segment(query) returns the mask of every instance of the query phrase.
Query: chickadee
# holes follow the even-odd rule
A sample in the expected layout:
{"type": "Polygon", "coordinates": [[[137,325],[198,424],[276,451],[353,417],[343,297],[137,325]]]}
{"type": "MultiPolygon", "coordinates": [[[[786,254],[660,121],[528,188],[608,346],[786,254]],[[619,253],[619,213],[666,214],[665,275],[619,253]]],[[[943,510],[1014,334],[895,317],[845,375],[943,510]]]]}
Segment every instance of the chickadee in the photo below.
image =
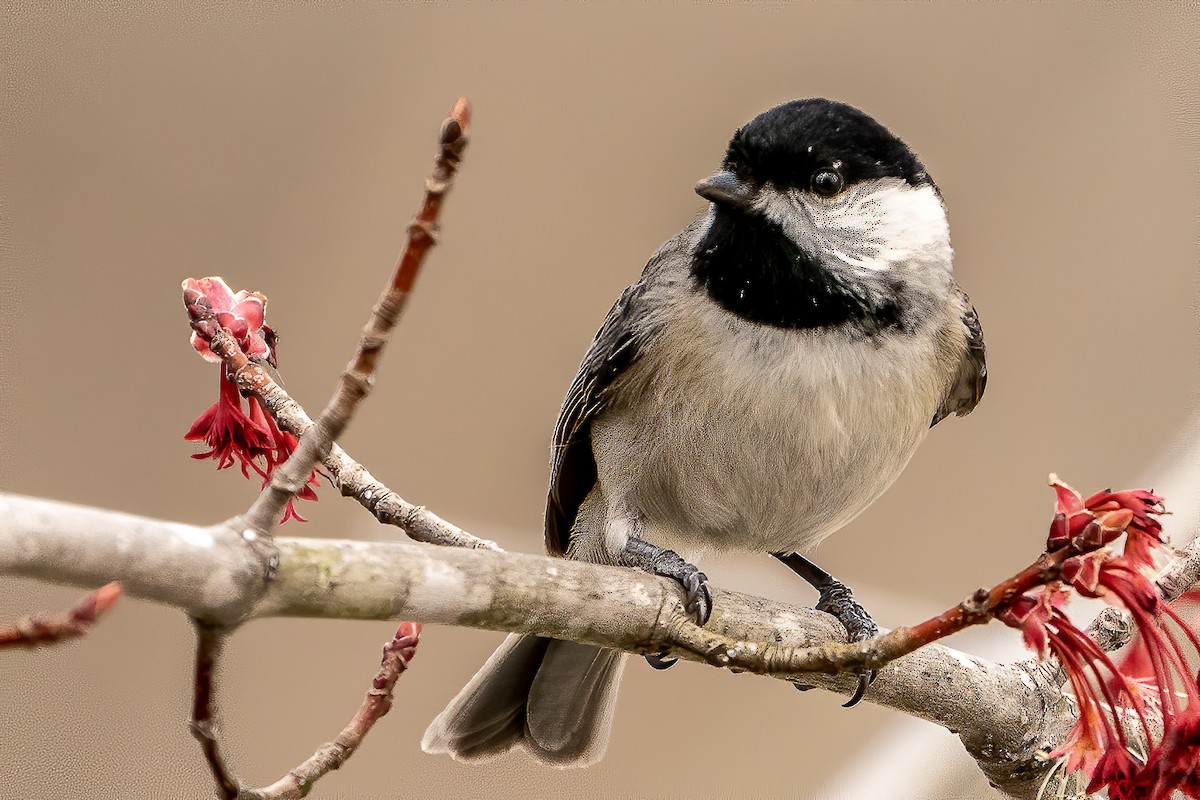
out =
{"type": "MultiPolygon", "coordinates": [[[[773,554],[822,591],[818,607],[838,614],[854,640],[871,635],[877,629],[843,585],[799,555],[848,523],[894,482],[931,426],[951,414],[965,415],[977,405],[986,383],[985,350],[977,314],[954,280],[947,216],[940,192],[915,154],[881,124],[853,107],[821,98],[789,101],[758,116],[733,135],[720,170],[694,187],[711,204],[703,215],[662,246],[610,311],[568,392],[555,431],[545,530],[549,553],[595,563],[638,567],[680,582],[690,610],[703,625],[712,605],[706,576],[668,546],[687,552],[734,549],[773,554]]],[[[429,727],[421,747],[465,761],[486,759],[521,744],[536,758],[554,766],[583,766],[599,760],[606,749],[624,656],[617,651],[532,636],[511,635],[429,727]]]]}

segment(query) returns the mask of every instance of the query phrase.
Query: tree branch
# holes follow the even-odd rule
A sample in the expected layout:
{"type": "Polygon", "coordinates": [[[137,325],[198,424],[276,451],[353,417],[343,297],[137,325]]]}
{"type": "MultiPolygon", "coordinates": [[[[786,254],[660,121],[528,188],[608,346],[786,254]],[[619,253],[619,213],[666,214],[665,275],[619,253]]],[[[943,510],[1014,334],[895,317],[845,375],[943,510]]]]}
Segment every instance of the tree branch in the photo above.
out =
{"type": "MultiPolygon", "coordinates": [[[[335,440],[341,435],[372,388],[380,355],[403,311],[427,253],[436,244],[439,214],[468,142],[467,132],[471,109],[465,98],[459,98],[442,126],[439,138],[439,151],[431,176],[426,180],[424,200],[408,229],[408,236],[391,276],[358,340],[354,356],[340,377],[334,393],[316,421],[292,432],[300,438],[296,451],[270,475],[268,483],[240,523],[264,536],[282,517],[284,508],[306,484],[316,463],[329,459],[335,440]]],[[[258,393],[268,388],[263,379],[272,383],[264,371],[248,359],[231,332],[223,326],[204,294],[190,294],[185,287],[184,304],[194,330],[207,342],[212,351],[226,363],[240,387],[258,393]]],[[[423,526],[431,533],[454,538],[456,544],[485,548],[488,543],[457,536],[444,525],[423,526]]],[[[421,509],[411,508],[415,518],[421,509]]],[[[343,475],[340,462],[336,474],[343,475]]]]}
{"type": "Polygon", "coordinates": [[[298,449],[271,477],[269,487],[261,493],[247,514],[247,519],[256,529],[269,530],[282,516],[285,505],[305,485],[314,466],[328,457],[333,443],[345,430],[359,406],[373,388],[374,376],[382,351],[402,313],[426,255],[436,242],[439,215],[444,197],[449,190],[468,142],[467,131],[471,109],[465,98],[459,98],[441,128],[438,153],[432,175],[427,179],[422,205],[409,227],[407,238],[389,284],[384,290],[359,338],[354,356],[340,377],[336,390],[313,427],[301,434],[298,449]]]}
{"type": "Polygon", "coordinates": [[[382,523],[396,525],[417,541],[476,549],[498,549],[494,542],[474,537],[419,506],[409,503],[374,477],[335,443],[372,387],[378,359],[403,310],[428,250],[435,244],[440,209],[466,147],[470,108],[464,97],[459,99],[443,124],[433,174],[427,179],[424,200],[414,219],[392,275],[359,338],[354,356],[340,378],[334,394],[315,422],[273,379],[267,371],[247,356],[232,333],[224,327],[205,296],[185,291],[184,303],[192,327],[222,361],[241,390],[257,396],[282,429],[300,438],[296,452],[272,474],[267,486],[238,525],[264,536],[275,524],[289,500],[304,487],[316,462],[321,461],[344,496],[353,496],[382,523]]]}
{"type": "MultiPolygon", "coordinates": [[[[277,567],[264,587],[261,554],[232,526],[203,528],[0,493],[0,572],[80,585],[95,585],[98,573],[121,581],[131,595],[174,605],[197,617],[232,621],[277,616],[388,620],[401,616],[426,622],[543,635],[645,654],[672,647],[691,660],[710,662],[687,637],[700,630],[685,622],[682,596],[674,583],[639,571],[525,554],[428,547],[404,542],[374,542],[278,537],[272,545],[277,567]]],[[[1014,797],[1033,797],[1047,765],[1036,757],[1046,746],[1058,742],[1073,718],[1058,687],[1037,664],[1000,665],[933,644],[885,665],[866,700],[926,719],[958,733],[991,780],[1014,797]]],[[[829,615],[733,592],[717,591],[713,618],[703,632],[729,643],[773,643],[771,647],[798,652],[840,639],[845,633],[829,615]]],[[[853,676],[804,672],[803,682],[849,695],[853,676]]],[[[787,679],[795,676],[779,670],[779,663],[750,653],[737,666],[787,679]]]]}

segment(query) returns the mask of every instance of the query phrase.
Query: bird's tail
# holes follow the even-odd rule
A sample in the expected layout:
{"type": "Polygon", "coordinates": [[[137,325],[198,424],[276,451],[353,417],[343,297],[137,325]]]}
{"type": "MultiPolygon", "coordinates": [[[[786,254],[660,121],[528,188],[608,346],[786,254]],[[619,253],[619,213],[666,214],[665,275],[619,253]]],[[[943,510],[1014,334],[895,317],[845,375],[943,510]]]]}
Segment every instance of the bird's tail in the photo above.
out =
{"type": "Polygon", "coordinates": [[[446,753],[460,761],[483,761],[521,744],[538,760],[556,767],[585,767],[602,759],[607,746],[624,658],[620,651],[513,633],[502,644],[467,685],[431,723],[421,743],[426,753],[446,753]]]}

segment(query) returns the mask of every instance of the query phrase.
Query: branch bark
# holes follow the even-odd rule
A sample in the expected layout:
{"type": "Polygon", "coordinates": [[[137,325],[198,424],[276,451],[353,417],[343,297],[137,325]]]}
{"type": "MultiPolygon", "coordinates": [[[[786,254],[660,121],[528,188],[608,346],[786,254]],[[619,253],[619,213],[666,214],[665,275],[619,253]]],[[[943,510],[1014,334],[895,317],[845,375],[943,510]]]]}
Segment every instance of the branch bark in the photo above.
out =
{"type": "MultiPolygon", "coordinates": [[[[1171,603],[1200,581],[1200,537],[1197,537],[1170,562],[1158,576],[1156,583],[1163,598],[1171,603]]],[[[1100,612],[1089,626],[1087,632],[1106,651],[1111,652],[1119,649],[1130,642],[1134,634],[1134,626],[1128,614],[1114,607],[1109,607],[1100,612]]],[[[1064,673],[1062,680],[1066,680],[1064,673]]]]}

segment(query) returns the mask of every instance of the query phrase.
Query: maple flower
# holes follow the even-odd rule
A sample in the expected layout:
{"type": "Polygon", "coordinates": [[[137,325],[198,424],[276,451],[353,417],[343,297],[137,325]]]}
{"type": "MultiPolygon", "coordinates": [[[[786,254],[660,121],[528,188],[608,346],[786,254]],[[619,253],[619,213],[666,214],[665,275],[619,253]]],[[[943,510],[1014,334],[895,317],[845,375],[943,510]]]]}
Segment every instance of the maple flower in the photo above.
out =
{"type": "Polygon", "coordinates": [[[1070,546],[1075,554],[1062,561],[1059,580],[1016,597],[1000,616],[1005,623],[1021,630],[1027,645],[1044,658],[1050,653],[1063,666],[1079,716],[1062,745],[1049,756],[1064,759],[1067,771],[1083,770],[1089,779],[1087,794],[1107,789],[1109,800],[1169,800],[1177,791],[1190,798],[1200,798],[1200,679],[1189,665],[1200,651],[1200,640],[1171,606],[1162,600],[1156,585],[1147,575],[1164,540],[1158,516],[1164,512],[1161,497],[1149,491],[1099,492],[1085,499],[1054,475],[1050,478],[1058,498],[1047,544],[1051,552],[1070,546]],[[1071,592],[1103,600],[1128,612],[1137,631],[1131,655],[1118,664],[1068,618],[1063,610],[1071,592]],[[1134,757],[1127,733],[1139,730],[1146,743],[1145,760],[1134,757]],[[1124,554],[1117,556],[1108,545],[1125,534],[1124,554]]]}
{"type": "Polygon", "coordinates": [[[265,425],[249,417],[243,409],[239,390],[229,373],[228,368],[222,365],[219,372],[219,401],[210,407],[194,421],[184,437],[187,441],[205,441],[209,447],[209,451],[191,454],[194,459],[214,459],[219,470],[226,469],[238,461],[243,475],[248,478],[251,468],[263,479],[269,474],[257,462],[275,446],[270,432],[265,425]]]}
{"type": "MultiPolygon", "coordinates": [[[[280,429],[257,396],[251,396],[244,407],[242,395],[229,369],[211,349],[211,339],[195,328],[190,338],[192,346],[205,360],[220,364],[218,401],[195,420],[185,435],[185,440],[206,442],[209,450],[191,455],[197,459],[214,459],[219,471],[238,463],[244,477],[251,478],[251,471],[266,485],[275,469],[295,451],[298,441],[295,436],[280,429]]],[[[197,279],[189,278],[182,285],[185,306],[194,320],[210,311],[221,327],[229,331],[248,358],[276,365],[275,332],[265,324],[266,296],[256,292],[240,291],[235,294],[220,276],[197,279]]],[[[315,490],[319,485],[315,469],[296,498],[314,501],[318,499],[315,490]]],[[[289,501],[281,522],[293,519],[305,521],[296,511],[293,501],[289,501]]]]}
{"type": "Polygon", "coordinates": [[[1086,498],[1052,473],[1049,481],[1056,493],[1055,516],[1051,524],[1047,544],[1047,551],[1057,550],[1083,531],[1085,527],[1106,512],[1124,510],[1132,515],[1126,531],[1125,556],[1140,567],[1153,570],[1153,556],[1165,550],[1165,536],[1157,516],[1164,513],[1163,498],[1149,490],[1133,490],[1114,493],[1109,490],[1100,491],[1086,498]]]}

